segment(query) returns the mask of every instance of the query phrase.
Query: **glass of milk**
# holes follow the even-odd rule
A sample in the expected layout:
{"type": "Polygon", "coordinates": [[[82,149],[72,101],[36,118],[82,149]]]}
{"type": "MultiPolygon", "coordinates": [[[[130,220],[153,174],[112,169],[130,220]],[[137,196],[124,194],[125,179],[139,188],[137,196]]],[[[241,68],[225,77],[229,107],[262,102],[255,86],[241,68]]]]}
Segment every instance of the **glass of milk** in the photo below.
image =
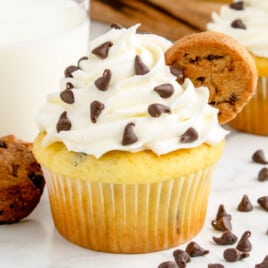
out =
{"type": "Polygon", "coordinates": [[[88,16],[89,0],[7,0],[0,0],[0,137],[9,134],[13,134],[19,138],[28,141],[32,141],[38,131],[35,122],[35,116],[44,102],[48,94],[59,90],[60,81],[63,76],[65,68],[70,65],[75,65],[78,59],[87,54],[87,49],[89,37],[89,20],[88,16]]]}

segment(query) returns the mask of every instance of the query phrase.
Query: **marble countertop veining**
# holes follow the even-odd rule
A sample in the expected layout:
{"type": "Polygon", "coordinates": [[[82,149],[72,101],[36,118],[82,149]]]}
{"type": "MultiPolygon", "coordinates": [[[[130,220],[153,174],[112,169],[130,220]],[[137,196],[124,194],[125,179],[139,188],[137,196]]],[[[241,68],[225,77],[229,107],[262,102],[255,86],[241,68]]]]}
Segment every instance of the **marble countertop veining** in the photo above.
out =
{"type": "MultiPolygon", "coordinates": [[[[254,163],[251,159],[252,154],[258,149],[263,149],[268,159],[268,137],[258,136],[231,131],[227,139],[225,151],[218,164],[213,177],[207,216],[203,229],[193,240],[203,247],[211,251],[207,256],[192,258],[191,262],[187,264],[187,268],[207,268],[209,263],[222,263],[225,267],[244,268],[254,268],[256,264],[261,262],[268,253],[268,236],[266,232],[268,228],[268,212],[261,209],[257,202],[259,197],[268,195],[268,181],[261,182],[257,180],[258,171],[266,165],[254,163]],[[243,233],[248,230],[252,233],[250,239],[252,247],[249,258],[233,263],[229,263],[223,260],[223,252],[228,246],[220,246],[213,243],[212,236],[220,236],[221,232],[213,230],[211,222],[215,217],[219,204],[224,204],[226,211],[232,215],[233,232],[240,238],[243,233]],[[247,194],[254,207],[252,212],[237,212],[237,206],[244,194],[247,194]]],[[[131,255],[127,254],[113,254],[96,252],[74,245],[62,238],[54,228],[48,202],[47,192],[45,192],[37,208],[25,219],[19,223],[8,225],[0,225],[0,267],[19,268],[135,268],[157,268],[161,262],[173,260],[172,253],[174,249],[152,253],[131,255]]],[[[91,39],[107,30],[107,25],[91,22],[91,39]]],[[[186,244],[176,248],[185,249],[186,244]]]]}

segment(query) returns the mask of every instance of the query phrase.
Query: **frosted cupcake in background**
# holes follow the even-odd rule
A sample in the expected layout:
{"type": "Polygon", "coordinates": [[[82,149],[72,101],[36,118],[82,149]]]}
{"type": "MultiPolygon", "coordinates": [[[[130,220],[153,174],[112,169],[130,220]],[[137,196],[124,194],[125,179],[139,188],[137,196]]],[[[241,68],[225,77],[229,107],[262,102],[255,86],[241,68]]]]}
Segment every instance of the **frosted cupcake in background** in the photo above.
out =
{"type": "Polygon", "coordinates": [[[223,6],[219,14],[215,13],[212,14],[212,22],[207,25],[208,30],[213,31],[221,32],[230,36],[242,44],[252,55],[255,61],[258,71],[258,76],[259,76],[256,94],[239,115],[228,124],[238,130],[250,133],[264,135],[268,135],[268,54],[268,2],[261,0],[245,0],[243,1],[234,1],[232,4],[223,6]]]}
{"type": "MultiPolygon", "coordinates": [[[[176,82],[183,72],[173,66],[167,66],[165,61],[166,51],[172,52],[172,43],[157,35],[136,33],[138,25],[126,29],[115,27],[89,44],[89,56],[81,58],[76,66],[69,66],[65,71],[65,77],[62,81],[60,91],[50,95],[37,117],[40,132],[34,143],[34,154],[42,166],[47,182],[51,208],[56,228],[67,239],[76,244],[99,251],[136,253],[156,251],[176,246],[194,237],[201,229],[205,219],[212,172],[224,148],[224,140],[227,133],[220,125],[218,119],[219,110],[208,104],[209,92],[207,87],[195,88],[192,82],[186,78],[182,84],[176,82]]],[[[196,48],[200,46],[194,42],[196,48]]]]}

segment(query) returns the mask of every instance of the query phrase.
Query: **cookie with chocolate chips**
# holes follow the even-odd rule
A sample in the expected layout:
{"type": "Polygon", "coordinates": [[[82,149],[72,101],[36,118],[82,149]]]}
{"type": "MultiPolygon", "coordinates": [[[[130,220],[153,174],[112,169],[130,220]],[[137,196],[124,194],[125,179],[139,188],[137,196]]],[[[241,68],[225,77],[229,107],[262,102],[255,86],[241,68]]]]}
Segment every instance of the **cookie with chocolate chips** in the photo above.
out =
{"type": "Polygon", "coordinates": [[[31,151],[32,145],[31,143],[27,143],[17,139],[12,135],[11,135],[0,138],[0,224],[11,223],[18,221],[30,214],[39,202],[45,185],[45,183],[40,166],[36,161],[31,151]]]}
{"type": "Polygon", "coordinates": [[[257,73],[255,64],[251,56],[246,49],[233,39],[221,33],[211,32],[203,32],[186,36],[177,41],[166,53],[166,63],[181,70],[183,77],[187,77],[192,80],[196,87],[203,86],[207,86],[210,92],[209,103],[213,106],[219,109],[219,122],[222,124],[232,120],[239,113],[252,97],[256,88],[257,78],[257,73]]]}

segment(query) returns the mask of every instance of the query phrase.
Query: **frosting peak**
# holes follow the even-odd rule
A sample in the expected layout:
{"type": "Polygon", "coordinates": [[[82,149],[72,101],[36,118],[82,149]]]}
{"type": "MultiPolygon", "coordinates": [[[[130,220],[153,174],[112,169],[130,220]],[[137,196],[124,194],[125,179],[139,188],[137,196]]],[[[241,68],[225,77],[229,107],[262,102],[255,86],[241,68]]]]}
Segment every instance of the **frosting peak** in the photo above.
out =
{"type": "Polygon", "coordinates": [[[214,145],[221,141],[225,136],[227,132],[219,126],[217,115],[218,110],[208,105],[209,90],[205,87],[195,88],[189,78],[181,85],[176,81],[176,77],[165,63],[165,52],[172,44],[167,40],[159,36],[151,34],[136,34],[138,25],[125,29],[112,29],[102,36],[91,42],[89,46],[89,55],[80,59],[78,65],[69,67],[61,84],[61,92],[50,95],[37,117],[37,122],[41,131],[45,131],[46,135],[43,141],[43,147],[60,140],[69,150],[93,155],[98,158],[109,151],[118,150],[135,152],[143,150],[151,150],[158,155],[164,154],[178,149],[195,147],[203,143],[214,145]]]}

